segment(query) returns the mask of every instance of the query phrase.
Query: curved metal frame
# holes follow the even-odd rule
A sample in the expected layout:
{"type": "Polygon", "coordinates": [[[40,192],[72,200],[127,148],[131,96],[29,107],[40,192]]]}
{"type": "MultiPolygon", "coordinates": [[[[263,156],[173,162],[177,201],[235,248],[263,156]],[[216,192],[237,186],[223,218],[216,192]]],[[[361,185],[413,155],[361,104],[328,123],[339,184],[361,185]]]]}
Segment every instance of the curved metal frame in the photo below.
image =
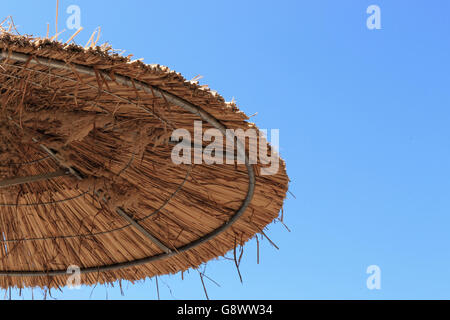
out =
{"type": "MultiPolygon", "coordinates": [[[[249,178],[249,182],[247,194],[240,208],[228,221],[218,228],[210,233],[203,236],[195,241],[178,248],[170,252],[131,261],[101,266],[84,268],[79,271],[83,274],[110,271],[138,266],[152,262],[168,258],[192,249],[212,239],[226,231],[242,216],[250,204],[254,195],[256,178],[254,169],[244,151],[244,158],[249,178]]],[[[162,98],[171,103],[178,106],[191,113],[198,116],[218,130],[228,139],[233,138],[235,143],[242,144],[235,136],[231,136],[226,132],[227,128],[217,119],[199,107],[177,96],[157,87],[149,85],[143,82],[120,75],[115,75],[115,80],[107,73],[98,70],[107,81],[114,81],[124,86],[137,89],[142,90],[157,97],[162,98]]],[[[40,57],[31,56],[26,54],[15,52],[5,52],[3,49],[0,53],[0,60],[9,59],[23,63],[44,65],[48,67],[60,69],[72,72],[74,70],[79,73],[95,77],[96,73],[92,68],[81,65],[68,65],[64,62],[40,57]]],[[[0,271],[0,276],[32,277],[47,276],[56,276],[67,275],[67,270],[57,270],[53,271],[0,271]]],[[[141,107],[145,111],[152,113],[145,108],[141,107]]],[[[245,148],[238,148],[238,150],[245,150],[245,148]]]]}

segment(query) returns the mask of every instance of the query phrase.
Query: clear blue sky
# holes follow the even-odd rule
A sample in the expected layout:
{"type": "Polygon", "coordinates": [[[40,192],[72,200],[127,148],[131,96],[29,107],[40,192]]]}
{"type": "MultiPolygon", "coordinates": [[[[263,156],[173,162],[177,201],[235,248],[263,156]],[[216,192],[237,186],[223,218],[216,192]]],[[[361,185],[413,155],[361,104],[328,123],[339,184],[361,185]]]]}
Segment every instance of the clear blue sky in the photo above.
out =
{"type": "MultiPolygon", "coordinates": [[[[285,219],[292,232],[288,232],[279,224],[271,226],[269,234],[281,249],[276,250],[265,241],[261,250],[261,265],[256,265],[256,244],[251,242],[246,249],[242,269],[244,284],[240,284],[233,263],[229,261],[211,262],[206,273],[220,284],[220,289],[206,279],[209,296],[216,299],[337,299],[450,298],[450,19],[450,2],[445,0],[424,1],[390,0],[226,1],[100,1],[62,0],[60,7],[60,29],[65,28],[66,8],[73,3],[80,6],[84,31],[77,39],[83,46],[96,26],[102,26],[102,39],[148,62],[166,65],[191,78],[202,74],[201,82],[220,92],[228,100],[235,98],[243,111],[250,115],[258,113],[253,119],[260,128],[280,129],[281,153],[286,162],[291,181],[290,191],[297,197],[289,196],[285,204],[285,219]],[[366,267],[376,264],[382,270],[381,291],[371,291],[366,288],[366,267]],[[380,5],[382,30],[368,30],[366,8],[372,4],[380,5]]],[[[53,26],[55,19],[55,1],[30,1],[3,1],[0,10],[2,16],[12,15],[23,33],[45,35],[47,21],[53,26]]],[[[204,294],[198,275],[193,272],[182,282],[179,275],[159,279],[162,298],[172,298],[169,288],[176,299],[204,299],[204,294]]],[[[125,287],[125,299],[156,299],[155,281],[125,287]]],[[[121,298],[119,289],[96,287],[91,298],[121,298]]],[[[55,294],[57,298],[89,299],[92,288],[55,294]]],[[[68,39],[71,31],[62,35],[68,39]]]]}

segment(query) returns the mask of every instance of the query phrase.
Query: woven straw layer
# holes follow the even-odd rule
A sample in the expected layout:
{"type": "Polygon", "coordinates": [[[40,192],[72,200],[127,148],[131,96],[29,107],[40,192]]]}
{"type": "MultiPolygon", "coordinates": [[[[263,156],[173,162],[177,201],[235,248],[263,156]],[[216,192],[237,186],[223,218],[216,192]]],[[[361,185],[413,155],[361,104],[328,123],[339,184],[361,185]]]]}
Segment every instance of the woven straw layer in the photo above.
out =
{"type": "MultiPolygon", "coordinates": [[[[250,204],[238,221],[218,236],[189,250],[142,265],[100,272],[92,272],[96,268],[139,260],[165,254],[161,249],[116,213],[115,208],[123,208],[134,220],[174,251],[199,239],[226,224],[242,205],[249,188],[248,168],[244,165],[175,165],[171,160],[172,145],[167,142],[174,129],[183,128],[193,131],[193,124],[202,118],[154,94],[113,81],[118,75],[163,90],[196,106],[230,129],[256,128],[234,104],[225,102],[222,97],[197,83],[187,81],[179,74],[159,65],[149,65],[113,54],[109,47],[88,49],[46,40],[3,34],[0,38],[0,50],[11,57],[14,52],[30,57],[25,62],[6,57],[0,64],[0,180],[57,171],[59,165],[74,168],[85,178],[80,181],[71,176],[0,189],[0,229],[2,233],[0,252],[0,287],[62,287],[66,285],[67,275],[52,276],[52,271],[64,271],[71,265],[92,269],[90,273],[82,274],[82,284],[110,283],[119,280],[138,280],[157,275],[170,274],[196,267],[241,245],[259,233],[278,216],[288,189],[288,179],[282,159],[277,175],[261,176],[261,164],[252,166],[256,174],[255,191],[250,204]],[[60,69],[37,63],[39,57],[63,63],[70,68],[60,69]],[[17,276],[13,273],[38,271],[50,274],[38,276],[17,276]],[[77,72],[76,66],[85,66],[94,70],[94,76],[77,72]],[[57,153],[57,161],[44,152],[41,145],[57,153]],[[108,195],[108,203],[102,201],[102,195],[108,195]]],[[[213,127],[203,122],[203,130],[213,127]]]]}

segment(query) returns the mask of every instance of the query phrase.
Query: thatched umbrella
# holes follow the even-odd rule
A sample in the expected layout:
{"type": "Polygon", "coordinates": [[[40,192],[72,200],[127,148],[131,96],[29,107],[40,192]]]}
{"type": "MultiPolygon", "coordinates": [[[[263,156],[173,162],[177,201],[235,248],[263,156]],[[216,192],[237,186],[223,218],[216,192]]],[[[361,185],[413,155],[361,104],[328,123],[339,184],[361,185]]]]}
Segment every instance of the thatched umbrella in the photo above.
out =
{"type": "Polygon", "coordinates": [[[159,65],[149,65],[120,56],[107,45],[83,47],[51,40],[3,33],[0,37],[0,218],[0,287],[62,287],[66,285],[68,265],[80,266],[83,284],[110,283],[119,280],[137,280],[159,275],[171,274],[197,267],[210,260],[222,256],[260,233],[278,216],[288,189],[288,180],[283,161],[279,159],[279,171],[271,175],[262,175],[263,163],[251,164],[247,154],[244,164],[175,164],[171,159],[174,143],[169,139],[175,129],[184,128],[194,135],[194,121],[202,121],[202,131],[213,128],[224,134],[226,129],[257,129],[233,103],[228,103],[219,95],[194,81],[187,81],[179,74],[159,65]]]}

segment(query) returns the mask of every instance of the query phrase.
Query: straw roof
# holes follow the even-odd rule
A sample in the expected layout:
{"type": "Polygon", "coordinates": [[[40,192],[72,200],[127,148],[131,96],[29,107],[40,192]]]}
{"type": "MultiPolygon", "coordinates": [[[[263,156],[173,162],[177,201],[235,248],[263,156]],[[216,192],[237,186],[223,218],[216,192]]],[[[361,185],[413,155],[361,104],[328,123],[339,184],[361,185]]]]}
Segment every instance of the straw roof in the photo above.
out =
{"type": "Polygon", "coordinates": [[[83,284],[109,283],[119,280],[138,280],[158,275],[170,274],[196,267],[212,259],[222,256],[258,234],[279,215],[288,187],[288,179],[282,159],[277,175],[260,175],[262,164],[230,165],[185,164],[177,165],[171,161],[172,144],[168,141],[174,129],[185,128],[193,132],[194,121],[203,121],[203,128],[240,129],[256,128],[234,103],[228,103],[219,95],[194,81],[186,81],[180,74],[159,65],[149,65],[118,55],[108,45],[87,48],[45,39],[3,33],[0,37],[0,181],[9,181],[8,187],[0,187],[0,287],[65,287],[68,276],[65,272],[70,264],[81,267],[83,284]]]}

